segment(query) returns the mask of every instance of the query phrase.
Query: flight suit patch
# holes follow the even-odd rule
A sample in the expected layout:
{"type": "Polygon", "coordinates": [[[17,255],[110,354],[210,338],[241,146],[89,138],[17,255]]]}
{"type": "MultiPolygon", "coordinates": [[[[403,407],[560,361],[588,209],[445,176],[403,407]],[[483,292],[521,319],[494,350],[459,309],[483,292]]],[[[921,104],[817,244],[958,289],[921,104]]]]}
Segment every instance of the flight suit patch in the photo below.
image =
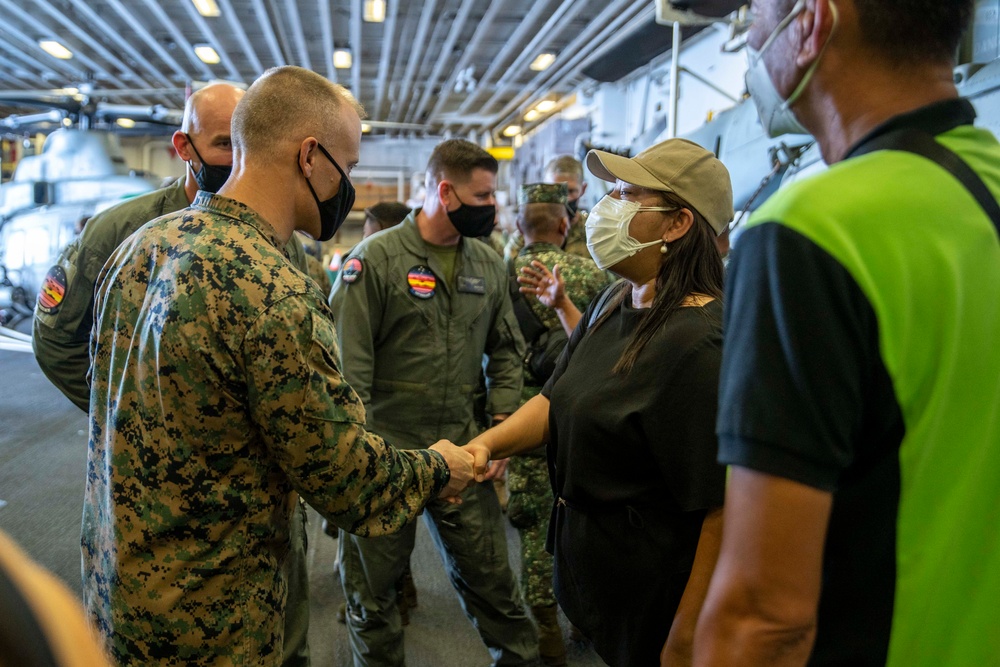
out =
{"type": "Polygon", "coordinates": [[[462,276],[458,276],[458,282],[457,291],[464,293],[478,294],[482,295],[486,294],[486,281],[484,277],[462,276]]]}
{"type": "Polygon", "coordinates": [[[50,268],[46,275],[39,293],[37,303],[37,308],[46,314],[52,315],[56,314],[65,296],[67,282],[65,270],[61,266],[57,265],[50,268]]]}
{"type": "Polygon", "coordinates": [[[430,269],[425,266],[419,265],[410,269],[407,274],[407,280],[409,288],[409,292],[416,297],[422,299],[429,299],[435,294],[436,284],[436,277],[430,269]]]}
{"type": "Polygon", "coordinates": [[[348,284],[352,284],[360,278],[363,271],[363,265],[360,259],[356,258],[349,258],[345,263],[341,270],[341,281],[348,284]]]}

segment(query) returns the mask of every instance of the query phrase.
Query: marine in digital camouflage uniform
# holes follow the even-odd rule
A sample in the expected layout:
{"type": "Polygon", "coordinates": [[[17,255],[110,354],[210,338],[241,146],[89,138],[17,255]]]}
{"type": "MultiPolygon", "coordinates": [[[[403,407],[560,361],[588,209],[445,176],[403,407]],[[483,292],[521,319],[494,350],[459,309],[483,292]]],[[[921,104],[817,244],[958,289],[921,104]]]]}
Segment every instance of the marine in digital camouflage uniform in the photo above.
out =
{"type": "MultiPolygon", "coordinates": [[[[557,631],[555,598],[552,586],[553,557],[544,549],[553,499],[544,447],[527,454],[511,458],[507,473],[507,482],[510,495],[508,518],[518,530],[521,538],[521,582],[523,594],[541,628],[542,654],[546,658],[544,627],[554,625],[557,631]]],[[[610,281],[608,274],[600,270],[593,261],[569,253],[560,248],[560,242],[567,232],[568,218],[565,208],[567,187],[561,184],[531,184],[520,187],[518,226],[528,243],[519,253],[514,262],[515,272],[535,261],[542,262],[550,271],[558,263],[567,295],[582,313],[610,281]]],[[[558,330],[562,326],[555,311],[543,305],[535,297],[525,295],[532,311],[549,330],[558,330]]],[[[522,404],[542,391],[529,372],[525,371],[522,404]]],[[[553,637],[553,654],[558,650],[553,637]]]]}
{"type": "MultiPolygon", "coordinates": [[[[591,258],[586,243],[586,234],[585,225],[588,212],[578,208],[579,200],[586,191],[587,184],[584,180],[583,168],[581,163],[570,155],[561,155],[549,161],[544,170],[544,179],[546,184],[563,183],[567,186],[567,204],[570,215],[570,225],[561,248],[567,252],[587,259],[591,258]]],[[[524,246],[524,238],[519,230],[510,236],[504,250],[505,260],[509,262],[515,258],[524,246]]]]}
{"type": "Polygon", "coordinates": [[[84,601],[118,664],[277,665],[282,661],[286,582],[280,568],[289,551],[289,531],[299,493],[336,526],[365,535],[383,535],[400,529],[440,492],[456,493],[468,475],[453,479],[448,463],[465,465],[447,442],[414,452],[398,451],[364,428],[365,409],[338,369],[339,351],[332,316],[316,283],[291,264],[281,247],[298,227],[318,238],[344,218],[316,204],[353,193],[344,171],[357,163],[361,132],[358,107],[347,91],[304,69],[289,67],[270,70],[252,86],[232,117],[236,159],[241,165],[224,190],[240,200],[199,192],[192,207],[146,224],[116,250],[100,275],[91,348],[93,363],[90,438],[82,536],[84,601]],[[270,154],[292,154],[287,164],[270,160],[270,154]],[[267,221],[254,211],[269,210],[267,221]]]}
{"type": "MultiPolygon", "coordinates": [[[[90,391],[87,375],[90,364],[88,348],[93,320],[94,296],[98,274],[116,248],[145,223],[189,206],[199,190],[214,192],[228,179],[232,159],[230,129],[232,112],[245,91],[229,84],[217,83],[201,88],[187,99],[181,128],[172,137],[174,149],[187,163],[184,176],[168,186],[121,202],[93,216],[78,237],[68,244],[46,276],[46,284],[57,298],[39,299],[34,316],[32,342],[38,364],[50,381],[83,411],[89,411],[90,391]]],[[[285,566],[289,592],[286,614],[284,667],[306,667],[310,664],[308,646],[309,603],[306,552],[305,507],[300,507],[300,519],[292,523],[292,551],[285,566]]],[[[325,294],[329,294],[330,282],[323,271],[315,273],[298,234],[293,234],[283,249],[295,267],[319,280],[325,280],[325,294]]]]}

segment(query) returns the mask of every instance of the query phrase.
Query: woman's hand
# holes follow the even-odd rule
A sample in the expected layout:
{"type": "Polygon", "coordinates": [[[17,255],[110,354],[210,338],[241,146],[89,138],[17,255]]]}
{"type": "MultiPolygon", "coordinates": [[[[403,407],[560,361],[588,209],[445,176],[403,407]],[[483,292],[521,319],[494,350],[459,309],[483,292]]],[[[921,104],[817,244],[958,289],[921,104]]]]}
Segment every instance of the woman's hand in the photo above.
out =
{"type": "Polygon", "coordinates": [[[560,266],[556,264],[551,272],[541,261],[533,260],[530,266],[521,267],[521,275],[517,278],[520,285],[520,291],[525,294],[533,294],[544,306],[555,309],[564,308],[567,300],[565,289],[565,283],[560,274],[560,266]]]}

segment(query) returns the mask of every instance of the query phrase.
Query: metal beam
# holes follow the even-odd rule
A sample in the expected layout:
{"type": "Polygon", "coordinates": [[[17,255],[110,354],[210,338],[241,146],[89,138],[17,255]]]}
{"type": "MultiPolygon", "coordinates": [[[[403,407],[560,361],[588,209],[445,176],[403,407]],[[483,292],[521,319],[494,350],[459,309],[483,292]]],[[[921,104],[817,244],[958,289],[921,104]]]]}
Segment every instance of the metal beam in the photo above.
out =
{"type": "Polygon", "coordinates": [[[294,32],[298,48],[300,66],[306,69],[312,70],[311,60],[308,50],[308,44],[304,34],[296,0],[284,3],[291,28],[294,32]]]}
{"type": "Polygon", "coordinates": [[[133,30],[138,38],[142,41],[159,56],[161,60],[175,72],[177,76],[184,80],[191,78],[189,72],[182,67],[158,42],[138,19],[134,15],[133,11],[125,7],[120,0],[105,0],[133,30]]]}
{"type": "Polygon", "coordinates": [[[109,25],[102,17],[89,7],[86,0],[70,0],[77,11],[85,17],[109,38],[114,40],[132,59],[147,71],[164,86],[171,87],[175,85],[155,67],[150,63],[148,58],[141,54],[127,41],[122,38],[121,34],[109,25]]]}
{"type": "Polygon", "coordinates": [[[350,0],[350,46],[352,53],[352,82],[351,86],[354,96],[360,101],[362,97],[361,86],[361,66],[363,53],[362,34],[362,4],[363,0],[350,0]]]}
{"type": "MultiPolygon", "coordinates": [[[[264,70],[263,66],[254,48],[242,26],[240,18],[236,13],[228,0],[217,0],[223,15],[225,16],[230,29],[233,33],[250,63],[253,73],[252,79],[256,79],[264,70]]],[[[245,82],[246,78],[241,79],[245,82]]]]}
{"type": "MultiPolygon", "coordinates": [[[[195,54],[193,46],[178,28],[178,22],[172,20],[161,7],[158,0],[142,0],[147,9],[166,29],[178,47],[182,49],[190,62],[198,72],[200,77],[211,80],[215,75],[209,67],[195,54]]],[[[195,10],[191,2],[183,3],[195,10]]]]}
{"type": "Polygon", "coordinates": [[[436,63],[430,77],[425,84],[424,92],[415,110],[411,109],[407,120],[419,121],[430,100],[436,85],[446,64],[453,64],[452,52],[455,44],[465,26],[476,0],[462,0],[458,13],[452,24],[447,38],[442,46],[436,63]]]}
{"type": "MultiPolygon", "coordinates": [[[[213,30],[209,27],[205,18],[199,13],[191,2],[182,2],[190,20],[197,26],[205,41],[214,48],[219,56],[221,63],[227,70],[227,77],[230,81],[245,83],[245,80],[237,68],[213,30]]],[[[192,45],[189,53],[194,51],[192,45]]],[[[144,0],[149,3],[154,0],[144,0]]]]}
{"type": "Polygon", "coordinates": [[[518,26],[501,51],[494,58],[491,65],[481,78],[476,89],[458,109],[458,114],[468,113],[470,107],[489,86],[496,73],[506,67],[512,51],[519,48],[529,33],[534,30],[537,23],[547,10],[551,0],[544,0],[533,3],[532,8],[518,26]]]}
{"type": "MultiPolygon", "coordinates": [[[[451,75],[446,82],[436,104],[428,116],[428,122],[432,122],[452,95],[455,81],[459,73],[465,69],[480,44],[485,41],[487,36],[492,30],[493,23],[503,6],[503,2],[491,2],[486,12],[479,23],[473,36],[463,51],[462,56],[454,67],[451,75]]],[[[574,0],[565,0],[570,3],[574,0]]]]}
{"type": "MultiPolygon", "coordinates": [[[[427,42],[427,33],[430,28],[431,21],[437,4],[437,0],[425,0],[416,34],[413,40],[409,59],[402,83],[403,87],[398,98],[399,106],[403,106],[409,96],[417,66],[420,61],[420,50],[427,42]]],[[[402,120],[405,115],[405,109],[396,108],[394,114],[398,120],[402,120]]]]}
{"type": "Polygon", "coordinates": [[[86,74],[81,70],[71,66],[65,61],[56,58],[48,54],[41,49],[37,42],[5,21],[0,26],[0,32],[6,32],[23,43],[26,48],[18,48],[15,44],[2,41],[0,43],[7,52],[18,59],[36,64],[43,73],[46,69],[51,72],[58,72],[63,76],[69,77],[73,81],[86,80],[86,74]],[[43,56],[51,65],[29,54],[35,52],[45,55],[43,56]]]}
{"type": "Polygon", "coordinates": [[[324,57],[327,73],[327,78],[334,83],[338,83],[338,76],[336,68],[333,66],[332,57],[334,49],[334,41],[332,31],[332,21],[330,7],[330,0],[317,0],[317,5],[323,45],[324,57]]]}
{"type": "Polygon", "coordinates": [[[373,118],[381,118],[381,112],[384,101],[387,84],[391,76],[389,67],[395,42],[395,36],[396,24],[400,2],[393,1],[388,3],[388,13],[384,24],[383,39],[378,72],[376,102],[374,107],[369,115],[373,118]]]}
{"type": "Polygon", "coordinates": [[[284,56],[280,48],[268,14],[262,0],[251,0],[252,5],[266,42],[267,43],[276,66],[283,66],[287,64],[284,56]]]}

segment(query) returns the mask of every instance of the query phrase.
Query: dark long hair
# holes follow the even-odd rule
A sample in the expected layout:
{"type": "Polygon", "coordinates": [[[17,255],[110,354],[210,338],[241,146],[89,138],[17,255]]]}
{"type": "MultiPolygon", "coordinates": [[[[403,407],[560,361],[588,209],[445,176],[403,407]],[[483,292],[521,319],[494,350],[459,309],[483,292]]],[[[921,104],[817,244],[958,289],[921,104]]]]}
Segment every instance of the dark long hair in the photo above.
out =
{"type": "MultiPolygon", "coordinates": [[[[642,351],[658,331],[677,310],[688,296],[694,294],[720,299],[723,295],[724,271],[722,259],[715,240],[715,232],[705,219],[687,203],[669,193],[661,193],[666,207],[686,208],[692,212],[694,221],[688,233],[668,244],[668,251],[660,267],[656,280],[656,292],[652,306],[643,315],[627,346],[613,369],[615,373],[630,372],[642,351]]],[[[600,327],[621,304],[632,295],[632,286],[626,282],[625,287],[618,290],[594,325],[593,329],[600,327]]]]}

